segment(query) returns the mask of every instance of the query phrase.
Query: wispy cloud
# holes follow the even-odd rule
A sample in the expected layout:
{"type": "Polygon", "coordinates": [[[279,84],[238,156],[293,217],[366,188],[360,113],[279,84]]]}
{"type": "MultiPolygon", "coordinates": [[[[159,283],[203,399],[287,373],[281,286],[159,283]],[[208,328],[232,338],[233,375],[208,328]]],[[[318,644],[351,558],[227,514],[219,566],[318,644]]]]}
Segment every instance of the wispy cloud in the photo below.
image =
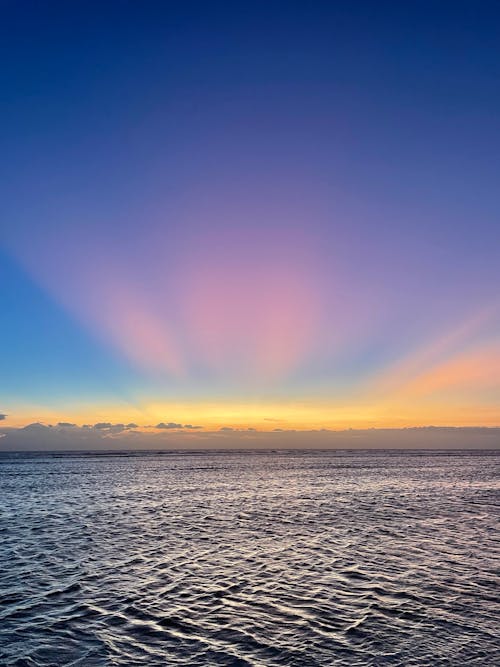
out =
{"type": "Polygon", "coordinates": [[[463,387],[476,390],[482,387],[488,388],[498,385],[500,362],[500,308],[496,305],[483,309],[464,319],[461,323],[414,350],[376,376],[369,389],[388,394],[397,392],[399,399],[404,395],[411,397],[433,393],[437,390],[463,387]]]}

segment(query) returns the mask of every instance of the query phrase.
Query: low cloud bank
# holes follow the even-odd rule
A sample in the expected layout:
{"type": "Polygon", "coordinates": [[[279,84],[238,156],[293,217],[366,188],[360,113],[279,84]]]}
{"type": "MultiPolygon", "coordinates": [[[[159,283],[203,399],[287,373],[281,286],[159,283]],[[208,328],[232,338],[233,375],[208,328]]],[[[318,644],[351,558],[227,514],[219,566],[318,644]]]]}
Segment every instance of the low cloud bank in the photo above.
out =
{"type": "Polygon", "coordinates": [[[306,431],[277,429],[268,431],[257,431],[253,429],[236,429],[225,425],[216,431],[204,431],[199,427],[172,422],[162,423],[145,432],[133,423],[128,424],[105,422],[80,426],[67,422],[60,422],[55,425],[36,423],[20,428],[0,426],[0,450],[7,451],[117,450],[178,449],[339,449],[500,449],[500,427],[421,427],[397,429],[353,429],[337,431],[323,429],[306,431]]]}
{"type": "Polygon", "coordinates": [[[195,430],[199,430],[203,428],[202,426],[197,426],[189,424],[184,424],[173,422],[160,422],[153,428],[163,430],[178,430],[182,429],[195,430]]]}

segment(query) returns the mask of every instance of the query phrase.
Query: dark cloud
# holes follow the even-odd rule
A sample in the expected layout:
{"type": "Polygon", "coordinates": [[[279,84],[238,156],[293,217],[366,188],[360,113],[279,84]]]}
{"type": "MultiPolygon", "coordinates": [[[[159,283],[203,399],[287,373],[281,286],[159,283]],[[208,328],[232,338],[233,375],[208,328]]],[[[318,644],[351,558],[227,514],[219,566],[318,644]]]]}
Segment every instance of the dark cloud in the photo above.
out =
{"type": "Polygon", "coordinates": [[[166,422],[161,422],[152,428],[167,430],[178,430],[182,429],[193,430],[198,430],[203,428],[202,426],[187,424],[184,425],[180,423],[171,422],[165,423],[166,422]]]}
{"type": "Polygon", "coordinates": [[[89,430],[93,430],[100,431],[104,433],[111,432],[118,432],[125,431],[131,429],[138,428],[138,425],[134,423],[124,424],[122,423],[100,422],[93,425],[87,424],[82,425],[80,428],[89,430]]]}
{"type": "Polygon", "coordinates": [[[7,416],[6,414],[0,413],[0,421],[5,420],[7,416]]]}
{"type": "Polygon", "coordinates": [[[29,424],[26,426],[18,430],[25,432],[44,432],[50,430],[51,426],[50,425],[46,425],[39,422],[29,424]]]}
{"type": "Polygon", "coordinates": [[[79,450],[174,449],[246,449],[295,449],[299,450],[322,449],[390,449],[394,450],[443,449],[495,449],[500,450],[500,428],[490,427],[432,427],[389,429],[347,429],[342,431],[298,430],[257,431],[223,426],[218,431],[193,430],[172,422],[164,425],[165,430],[154,431],[135,430],[128,424],[101,422],[93,426],[65,426],[70,422],[61,422],[53,427],[42,423],[33,423],[23,427],[2,426],[0,434],[0,446],[3,451],[79,450]]]}
{"type": "Polygon", "coordinates": [[[107,422],[102,422],[100,423],[96,423],[92,428],[96,430],[106,434],[114,434],[124,432],[137,427],[135,424],[129,424],[117,423],[115,424],[107,422]]]}
{"type": "Polygon", "coordinates": [[[100,423],[98,428],[89,425],[79,426],[69,422],[60,422],[54,426],[38,423],[33,423],[24,427],[5,429],[4,436],[2,440],[2,448],[13,450],[94,450],[112,448],[127,448],[127,432],[133,433],[122,424],[100,423]]]}

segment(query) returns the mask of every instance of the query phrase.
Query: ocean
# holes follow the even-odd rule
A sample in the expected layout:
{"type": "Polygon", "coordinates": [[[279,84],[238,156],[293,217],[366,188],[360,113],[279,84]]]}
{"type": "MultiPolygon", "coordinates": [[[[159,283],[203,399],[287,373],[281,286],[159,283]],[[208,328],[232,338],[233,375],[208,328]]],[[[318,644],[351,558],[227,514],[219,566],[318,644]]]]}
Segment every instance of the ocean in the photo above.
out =
{"type": "Polygon", "coordinates": [[[0,666],[66,665],[71,666],[207,665],[250,666],[377,666],[500,665],[499,610],[500,533],[499,528],[500,452],[306,451],[260,452],[0,454],[0,666]]]}

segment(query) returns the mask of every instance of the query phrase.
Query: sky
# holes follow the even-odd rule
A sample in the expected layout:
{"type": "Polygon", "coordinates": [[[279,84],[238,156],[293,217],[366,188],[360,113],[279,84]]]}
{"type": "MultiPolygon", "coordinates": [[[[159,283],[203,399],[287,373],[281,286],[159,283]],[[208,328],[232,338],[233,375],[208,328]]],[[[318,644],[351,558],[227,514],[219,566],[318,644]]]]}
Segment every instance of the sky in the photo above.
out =
{"type": "MultiPolygon", "coordinates": [[[[262,433],[290,444],[297,433],[426,427],[500,427],[500,111],[500,5],[496,2],[275,2],[122,2],[3,2],[0,25],[1,144],[0,295],[0,446],[40,438],[41,428],[99,434],[99,442],[148,436],[205,445],[211,438],[262,433]]],[[[422,444],[433,443],[436,431],[418,428],[422,444]]]]}

